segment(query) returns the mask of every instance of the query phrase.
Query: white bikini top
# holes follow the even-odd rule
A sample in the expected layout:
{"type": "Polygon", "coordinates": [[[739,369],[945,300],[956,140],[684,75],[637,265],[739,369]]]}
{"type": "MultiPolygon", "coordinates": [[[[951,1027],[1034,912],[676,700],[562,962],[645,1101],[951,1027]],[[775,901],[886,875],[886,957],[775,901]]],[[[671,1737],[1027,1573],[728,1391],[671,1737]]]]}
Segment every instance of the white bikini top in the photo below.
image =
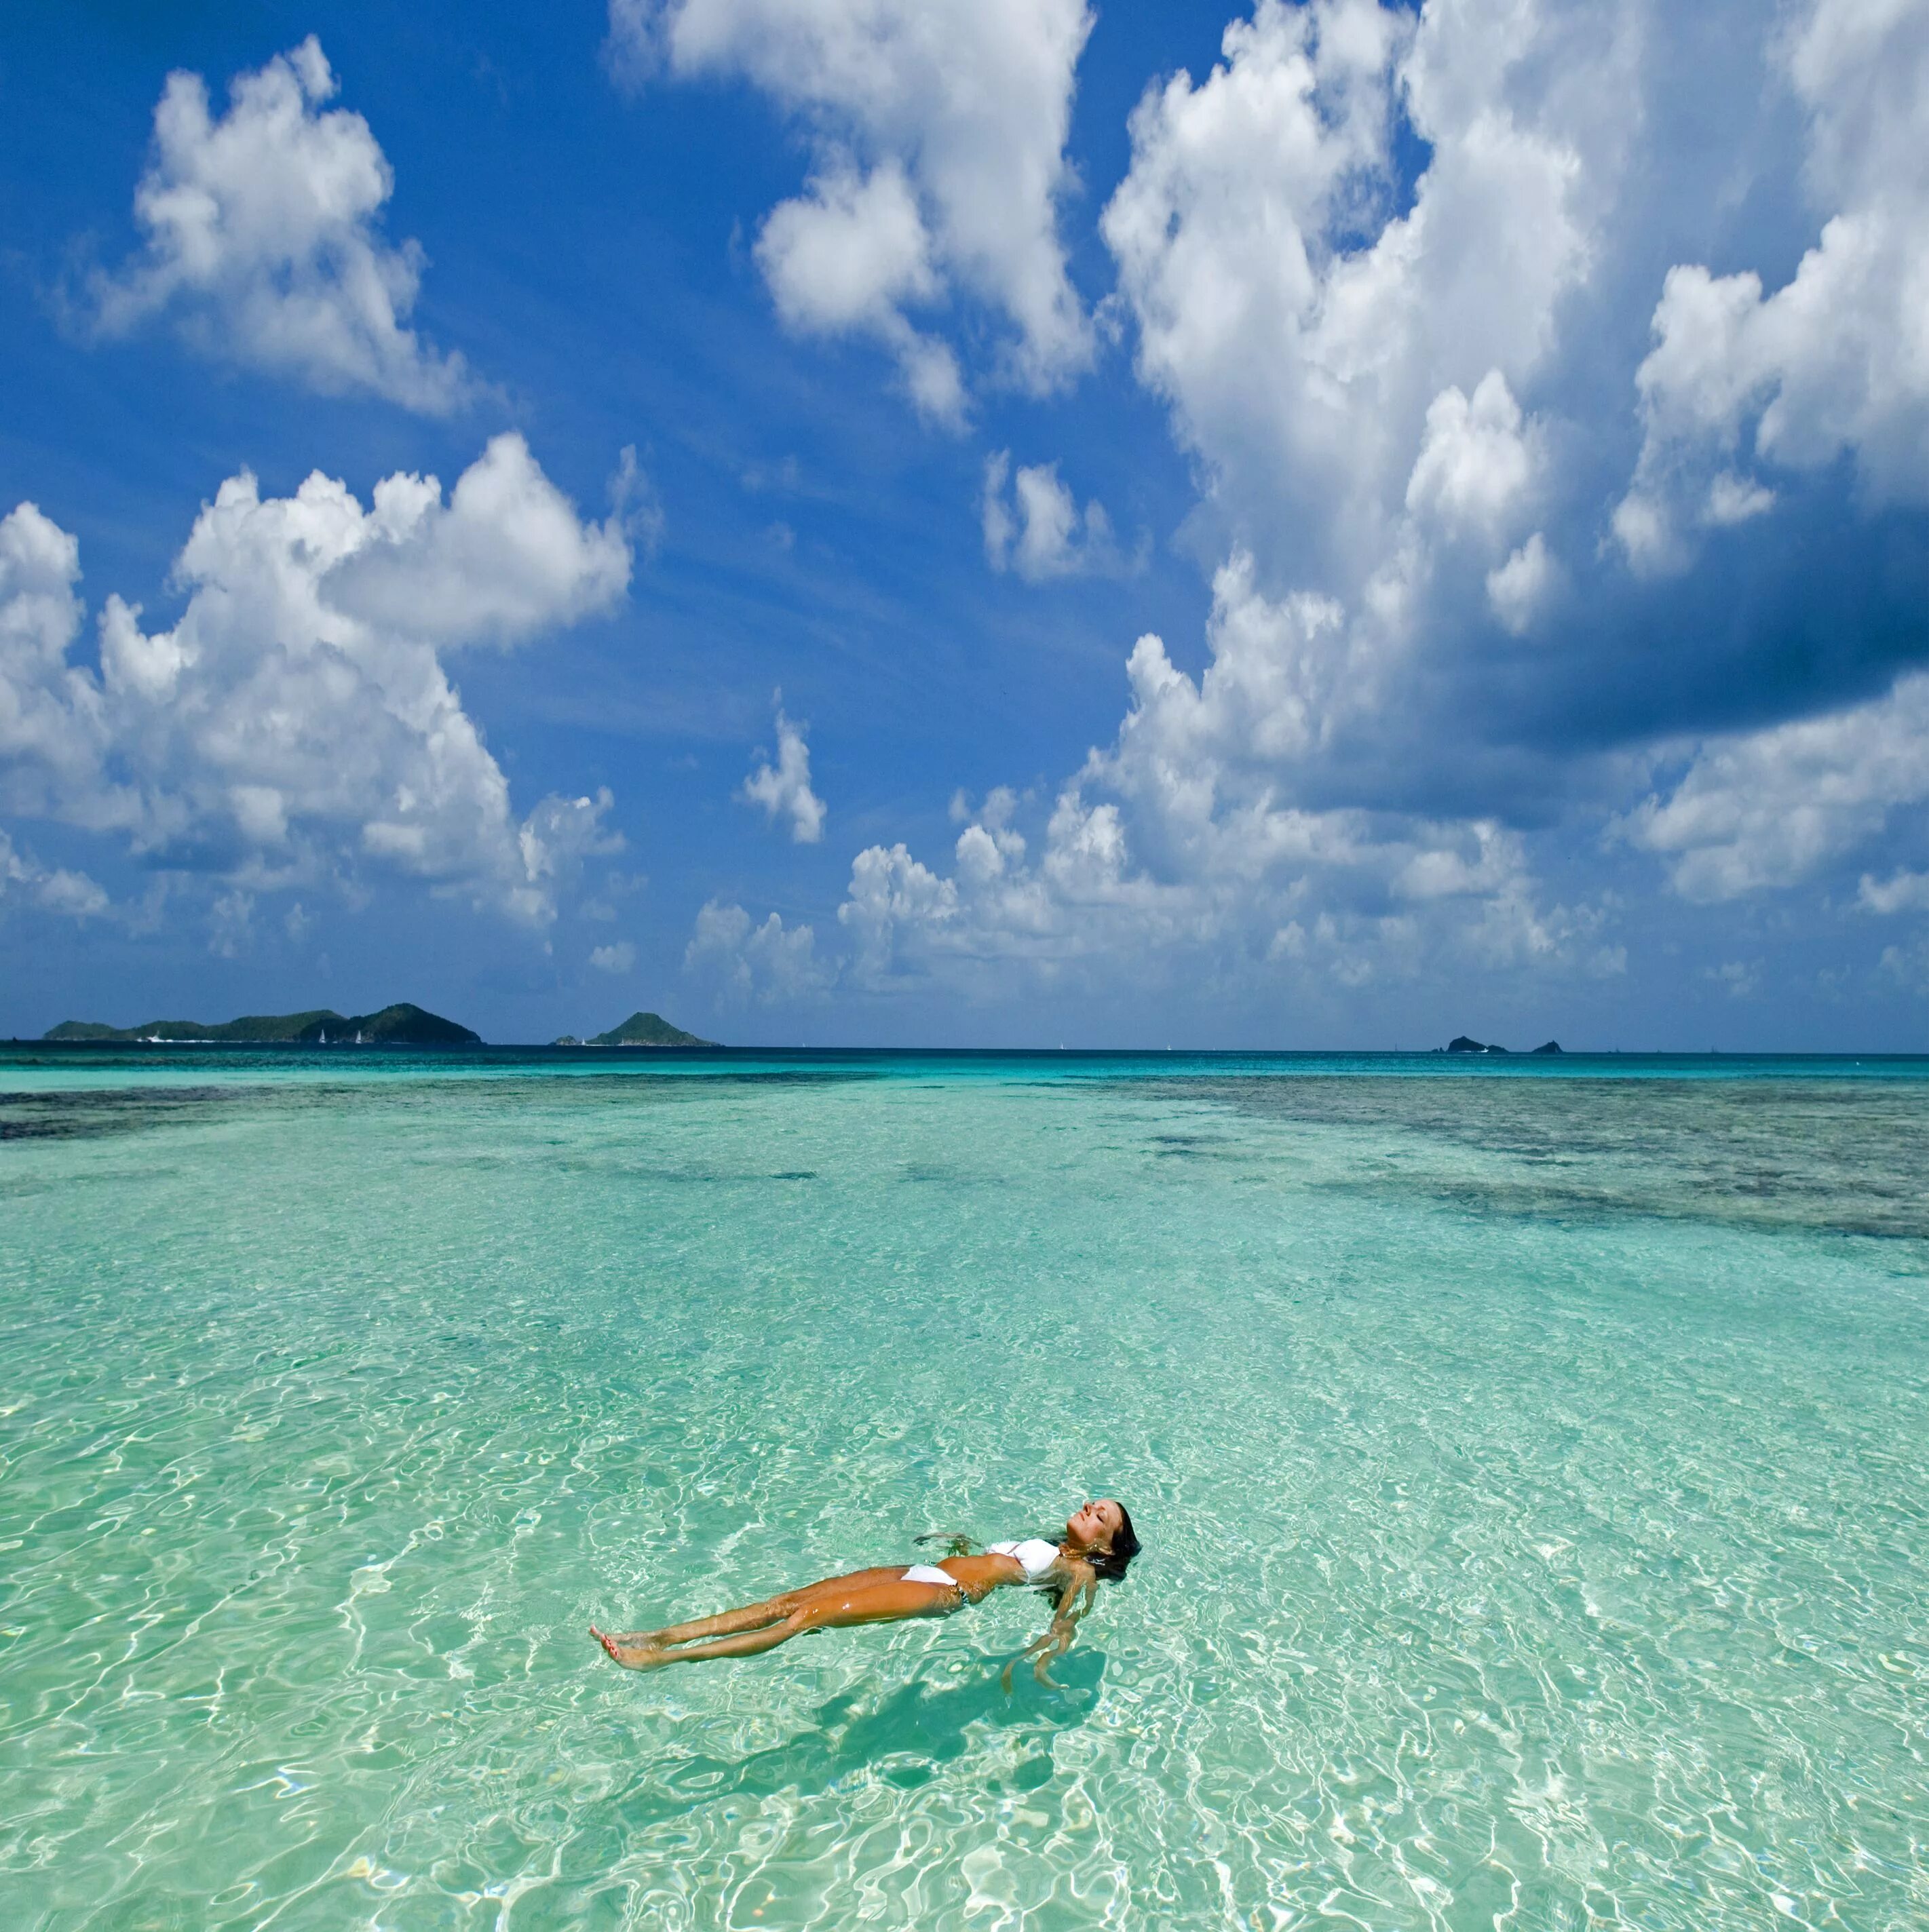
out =
{"type": "Polygon", "coordinates": [[[1043,1538],[1035,1538],[1030,1539],[996,1542],[987,1546],[987,1553],[1005,1555],[1015,1558],[1024,1569],[1027,1582],[1035,1581],[1057,1562],[1060,1553],[1058,1546],[1043,1538]]]}

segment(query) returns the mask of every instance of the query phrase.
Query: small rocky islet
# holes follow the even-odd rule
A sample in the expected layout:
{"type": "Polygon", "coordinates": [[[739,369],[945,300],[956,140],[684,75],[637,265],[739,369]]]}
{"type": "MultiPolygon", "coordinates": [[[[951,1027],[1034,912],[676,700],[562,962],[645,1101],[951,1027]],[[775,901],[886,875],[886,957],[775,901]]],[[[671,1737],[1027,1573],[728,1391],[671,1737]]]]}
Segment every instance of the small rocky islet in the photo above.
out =
{"type": "Polygon", "coordinates": [[[720,1043],[705,1040],[675,1026],[654,1012],[638,1011],[614,1028],[585,1040],[571,1035],[562,1036],[551,1043],[556,1046],[669,1048],[699,1048],[714,1047],[720,1043]]]}

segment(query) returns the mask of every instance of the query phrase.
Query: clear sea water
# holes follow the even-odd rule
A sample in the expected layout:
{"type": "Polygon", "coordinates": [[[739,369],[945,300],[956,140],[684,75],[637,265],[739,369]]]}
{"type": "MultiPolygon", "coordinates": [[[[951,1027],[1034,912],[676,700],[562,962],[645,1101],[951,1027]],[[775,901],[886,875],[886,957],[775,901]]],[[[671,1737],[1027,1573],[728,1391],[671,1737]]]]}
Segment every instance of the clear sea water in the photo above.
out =
{"type": "Polygon", "coordinates": [[[1926,1063],[798,1055],[769,1058],[7,1049],[0,1059],[0,1924],[11,1928],[1911,1928],[1929,1917],[1929,1065],[1926,1063]],[[1011,1591],[948,1620],[816,1636],[751,1662],[628,1675],[584,1634],[699,1614],[843,1568],[914,1559],[921,1532],[1028,1534],[1095,1492],[1126,1500],[1147,1545],[1128,1583],[1106,1590],[1052,1690],[998,1675],[1044,1619],[1038,1598],[1011,1591]]]}

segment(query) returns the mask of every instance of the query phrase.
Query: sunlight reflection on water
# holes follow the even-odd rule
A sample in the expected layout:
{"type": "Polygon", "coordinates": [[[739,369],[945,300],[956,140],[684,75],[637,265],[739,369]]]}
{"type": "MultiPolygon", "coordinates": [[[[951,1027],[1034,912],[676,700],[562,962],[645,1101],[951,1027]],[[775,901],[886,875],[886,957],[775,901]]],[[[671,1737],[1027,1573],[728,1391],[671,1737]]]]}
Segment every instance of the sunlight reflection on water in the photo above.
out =
{"type": "Polygon", "coordinates": [[[1921,1080],[1229,1078],[1150,1067],[776,1079],[557,1076],[538,1061],[469,1079],[428,1062],[368,1078],[276,1074],[262,1056],[246,1078],[122,1066],[87,1094],[0,1067],[0,1120],[56,1124],[0,1145],[0,1901],[8,1923],[53,1929],[183,1926],[1420,1926],[1899,1927],[1929,1920],[1923,1587],[1928,1084],[1921,1080]],[[583,1626],[697,1613],[858,1562],[911,1560],[922,1531],[1011,1535],[1047,1526],[1090,1491],[1125,1496],[1148,1546],[1128,1584],[1107,1590],[1053,1691],[996,1680],[1041,1614],[1015,1592],[945,1622],[822,1636],[753,1664],[630,1677],[602,1662],[583,1626]]]}

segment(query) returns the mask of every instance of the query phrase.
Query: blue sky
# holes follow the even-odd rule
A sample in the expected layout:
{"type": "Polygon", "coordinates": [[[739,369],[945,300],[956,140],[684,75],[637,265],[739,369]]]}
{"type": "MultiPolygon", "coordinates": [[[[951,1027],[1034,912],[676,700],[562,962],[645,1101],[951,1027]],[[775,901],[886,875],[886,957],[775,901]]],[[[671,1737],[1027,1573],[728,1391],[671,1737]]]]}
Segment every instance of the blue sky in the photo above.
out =
{"type": "Polygon", "coordinates": [[[21,16],[0,31],[0,1029],[415,999],[506,1040],[602,1028],[639,1006],[741,1042],[1303,1046],[1433,1043],[1462,1028],[1519,1046],[1923,1048],[1929,992],[1929,9],[1892,0],[1681,10],[1643,5],[1087,7],[1080,0],[620,0],[546,10],[86,6],[21,16]]]}

